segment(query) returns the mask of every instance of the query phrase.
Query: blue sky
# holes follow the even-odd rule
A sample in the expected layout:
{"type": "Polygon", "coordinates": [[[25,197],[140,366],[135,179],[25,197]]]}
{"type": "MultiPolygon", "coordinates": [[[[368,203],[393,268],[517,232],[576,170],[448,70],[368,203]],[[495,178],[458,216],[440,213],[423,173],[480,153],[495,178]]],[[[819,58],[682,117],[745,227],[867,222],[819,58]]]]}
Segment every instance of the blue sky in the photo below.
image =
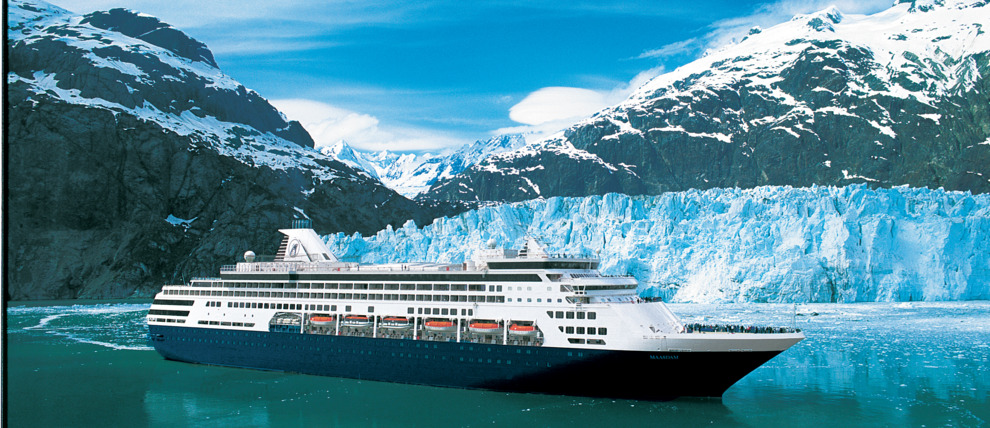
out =
{"type": "Polygon", "coordinates": [[[507,132],[524,132],[531,141],[623,100],[630,92],[650,78],[697,58],[707,49],[718,48],[744,35],[752,26],[768,27],[802,13],[813,12],[834,4],[846,14],[875,13],[891,5],[891,0],[781,0],[763,3],[716,0],[672,1],[513,1],[491,2],[455,1],[254,1],[54,0],[55,5],[80,13],[123,7],[154,15],[210,46],[223,71],[265,97],[288,116],[303,123],[321,146],[343,139],[356,148],[366,150],[437,151],[507,132]]]}

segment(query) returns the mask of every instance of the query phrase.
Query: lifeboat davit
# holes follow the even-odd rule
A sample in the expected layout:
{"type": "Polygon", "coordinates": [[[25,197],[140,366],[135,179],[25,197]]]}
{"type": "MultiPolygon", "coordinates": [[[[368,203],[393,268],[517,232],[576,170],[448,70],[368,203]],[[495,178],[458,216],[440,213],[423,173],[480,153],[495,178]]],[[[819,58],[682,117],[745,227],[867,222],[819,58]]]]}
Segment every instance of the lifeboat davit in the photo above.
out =
{"type": "Polygon", "coordinates": [[[368,316],[360,315],[350,315],[344,317],[342,321],[342,326],[353,327],[368,327],[372,325],[372,322],[368,316]]]}
{"type": "Polygon", "coordinates": [[[512,324],[509,328],[509,335],[532,337],[537,335],[537,331],[535,325],[530,325],[512,324]]]}
{"type": "Polygon", "coordinates": [[[403,317],[385,317],[380,324],[381,328],[394,329],[408,329],[412,327],[412,325],[408,319],[403,317]]]}
{"type": "Polygon", "coordinates": [[[483,334],[493,334],[498,333],[500,329],[498,323],[492,322],[473,322],[469,324],[469,330],[474,333],[483,334]]]}
{"type": "Polygon", "coordinates": [[[334,317],[325,315],[314,315],[310,317],[310,323],[313,325],[322,326],[331,325],[334,321],[334,317]]]}
{"type": "Polygon", "coordinates": [[[454,322],[447,320],[429,320],[424,323],[424,327],[426,331],[441,332],[452,332],[456,330],[454,322]]]}

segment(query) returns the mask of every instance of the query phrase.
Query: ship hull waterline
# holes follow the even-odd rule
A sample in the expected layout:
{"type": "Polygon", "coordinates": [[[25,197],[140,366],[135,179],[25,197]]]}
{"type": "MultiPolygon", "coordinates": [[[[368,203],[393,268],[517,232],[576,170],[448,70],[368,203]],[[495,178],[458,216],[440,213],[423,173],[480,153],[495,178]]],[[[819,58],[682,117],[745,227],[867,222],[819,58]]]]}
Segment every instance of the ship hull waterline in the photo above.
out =
{"type": "Polygon", "coordinates": [[[164,358],[181,362],[419,385],[512,392],[660,401],[683,397],[720,397],[731,385],[782,351],[746,352],[661,352],[602,350],[414,340],[162,326],[152,325],[149,329],[149,342],[164,358]]]}

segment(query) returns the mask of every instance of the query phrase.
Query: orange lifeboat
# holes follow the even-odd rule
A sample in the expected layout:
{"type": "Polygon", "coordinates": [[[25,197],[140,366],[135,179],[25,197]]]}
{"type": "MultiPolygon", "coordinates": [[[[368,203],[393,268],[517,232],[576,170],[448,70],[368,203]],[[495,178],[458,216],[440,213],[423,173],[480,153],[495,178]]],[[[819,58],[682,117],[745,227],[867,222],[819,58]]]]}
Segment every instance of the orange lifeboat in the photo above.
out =
{"type": "Polygon", "coordinates": [[[344,317],[342,321],[342,325],[348,327],[367,327],[371,326],[372,322],[368,316],[360,315],[349,315],[344,317]]]}
{"type": "Polygon", "coordinates": [[[322,326],[331,325],[334,321],[334,317],[325,315],[314,315],[310,317],[310,323],[313,325],[322,326]]]}
{"type": "Polygon", "coordinates": [[[426,331],[440,332],[452,332],[456,330],[454,322],[447,320],[428,320],[424,323],[424,327],[426,331]]]}
{"type": "Polygon", "coordinates": [[[474,333],[483,334],[494,334],[499,332],[500,328],[499,324],[495,322],[480,321],[478,322],[471,322],[469,325],[469,330],[474,333]]]}
{"type": "Polygon", "coordinates": [[[401,330],[413,327],[408,318],[402,317],[384,317],[379,325],[383,328],[401,330]]]}
{"type": "Polygon", "coordinates": [[[510,335],[531,337],[537,335],[537,328],[533,325],[512,324],[509,328],[509,333],[510,335]]]}

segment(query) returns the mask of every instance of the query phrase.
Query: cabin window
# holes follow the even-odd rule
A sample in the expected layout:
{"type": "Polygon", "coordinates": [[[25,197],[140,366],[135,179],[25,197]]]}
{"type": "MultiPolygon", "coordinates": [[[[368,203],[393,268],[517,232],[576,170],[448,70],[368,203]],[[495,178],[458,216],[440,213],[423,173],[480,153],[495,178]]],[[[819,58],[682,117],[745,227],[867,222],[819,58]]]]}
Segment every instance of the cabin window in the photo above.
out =
{"type": "Polygon", "coordinates": [[[368,312],[371,313],[375,312],[374,311],[374,306],[369,306],[368,308],[368,312]]]}
{"type": "Polygon", "coordinates": [[[605,335],[607,334],[607,330],[605,327],[602,327],[598,328],[598,334],[601,335],[605,335]]]}
{"type": "Polygon", "coordinates": [[[352,305],[347,305],[346,304],[345,309],[346,312],[350,312],[352,307],[350,306],[352,305]]]}
{"type": "Polygon", "coordinates": [[[563,318],[564,316],[564,315],[563,311],[556,311],[556,313],[555,318],[563,318]]]}
{"type": "Polygon", "coordinates": [[[596,313],[594,312],[589,312],[588,315],[588,319],[593,320],[597,319],[596,318],[596,313]]]}
{"type": "Polygon", "coordinates": [[[585,332],[585,327],[577,327],[576,329],[576,333],[579,334],[584,334],[585,332]]]}
{"type": "Polygon", "coordinates": [[[579,312],[576,314],[577,318],[578,319],[585,319],[585,313],[583,312],[579,312]]]}
{"type": "Polygon", "coordinates": [[[572,326],[567,326],[565,329],[565,333],[569,334],[573,334],[574,332],[574,327],[572,326]]]}
{"type": "Polygon", "coordinates": [[[574,319],[575,317],[575,313],[573,312],[566,312],[566,319],[574,319]]]}
{"type": "Polygon", "coordinates": [[[414,308],[410,307],[407,308],[407,313],[410,314],[415,314],[415,312],[414,308]]]}

